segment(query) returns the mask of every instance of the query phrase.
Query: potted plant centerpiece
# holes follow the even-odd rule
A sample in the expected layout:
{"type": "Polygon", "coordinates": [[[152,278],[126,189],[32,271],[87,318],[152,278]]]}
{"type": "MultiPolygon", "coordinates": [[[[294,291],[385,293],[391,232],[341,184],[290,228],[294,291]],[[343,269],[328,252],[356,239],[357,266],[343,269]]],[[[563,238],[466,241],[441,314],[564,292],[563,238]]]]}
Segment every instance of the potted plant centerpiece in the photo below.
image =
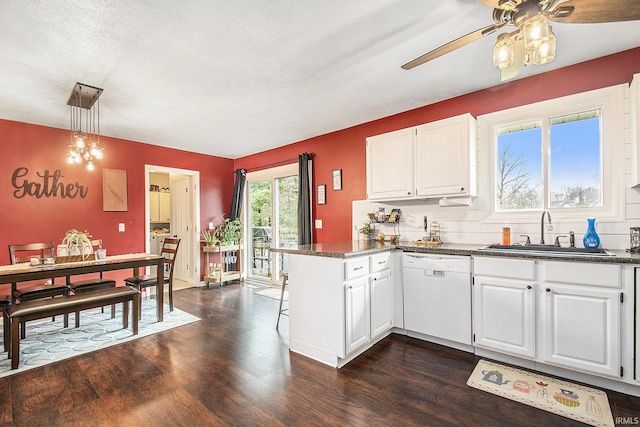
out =
{"type": "MultiPolygon", "coordinates": [[[[72,229],[67,231],[62,239],[62,246],[66,251],[66,256],[80,256],[84,259],[88,258],[93,253],[93,249],[91,243],[91,235],[86,230],[82,232],[75,229],[72,229]]],[[[60,256],[64,254],[58,254],[60,256]]],[[[60,253],[60,246],[59,251],[60,253]]]]}

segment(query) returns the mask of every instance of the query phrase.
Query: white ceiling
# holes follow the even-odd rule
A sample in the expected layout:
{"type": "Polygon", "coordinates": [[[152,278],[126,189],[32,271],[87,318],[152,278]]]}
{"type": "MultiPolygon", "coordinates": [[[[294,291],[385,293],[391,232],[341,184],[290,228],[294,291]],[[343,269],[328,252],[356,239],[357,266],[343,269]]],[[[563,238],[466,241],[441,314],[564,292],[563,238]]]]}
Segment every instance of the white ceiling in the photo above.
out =
{"type": "MultiPolygon", "coordinates": [[[[101,134],[110,136],[201,153],[235,158],[338,130],[499,84],[499,72],[492,67],[491,52],[497,33],[407,72],[399,66],[446,42],[491,23],[491,7],[474,0],[189,0],[27,0],[2,2],[0,9],[0,118],[67,129],[70,117],[65,103],[76,81],[105,89],[100,99],[101,134]]],[[[640,21],[602,24],[553,24],[558,41],[557,60],[545,66],[527,66],[519,78],[640,46],[640,21]]]]}

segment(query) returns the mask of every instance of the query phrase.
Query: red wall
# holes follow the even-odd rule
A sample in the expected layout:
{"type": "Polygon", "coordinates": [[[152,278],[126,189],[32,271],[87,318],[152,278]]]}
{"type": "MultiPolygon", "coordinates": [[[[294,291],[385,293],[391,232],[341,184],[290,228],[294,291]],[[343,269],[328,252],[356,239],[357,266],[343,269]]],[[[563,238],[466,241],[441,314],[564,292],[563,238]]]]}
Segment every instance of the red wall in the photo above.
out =
{"type": "Polygon", "coordinates": [[[2,205],[0,212],[0,264],[9,264],[7,245],[11,243],[25,243],[47,241],[59,243],[66,230],[73,228],[87,230],[96,238],[100,238],[110,254],[140,252],[144,251],[147,238],[145,231],[145,164],[200,171],[201,227],[205,227],[210,220],[229,210],[233,188],[233,160],[144,144],[114,138],[100,137],[105,149],[105,158],[97,163],[96,171],[87,171],[84,165],[69,165],[66,161],[66,148],[69,142],[69,131],[0,119],[0,160],[0,198],[2,205]],[[21,167],[28,168],[28,174],[20,180],[20,184],[26,179],[31,182],[44,183],[37,175],[60,170],[62,176],[59,180],[66,185],[78,183],[87,190],[86,198],[43,197],[28,197],[16,198],[12,178],[14,171],[21,167]],[[128,187],[128,212],[103,212],[102,199],[102,168],[126,170],[128,187]],[[118,233],[118,223],[126,223],[126,232],[118,233]]]}
{"type": "Polygon", "coordinates": [[[640,47],[627,51],[493,87],[350,128],[291,144],[283,147],[236,159],[235,168],[243,167],[249,169],[295,157],[302,152],[314,152],[314,203],[316,185],[327,184],[327,203],[323,205],[314,204],[314,217],[323,219],[323,228],[314,232],[314,242],[333,242],[351,239],[351,201],[366,199],[365,141],[366,137],[433,121],[468,112],[475,116],[549,99],[596,89],[622,83],[629,83],[634,73],[640,73],[640,47]],[[332,172],[336,169],[343,169],[343,191],[333,191],[331,187],[332,172]]]}

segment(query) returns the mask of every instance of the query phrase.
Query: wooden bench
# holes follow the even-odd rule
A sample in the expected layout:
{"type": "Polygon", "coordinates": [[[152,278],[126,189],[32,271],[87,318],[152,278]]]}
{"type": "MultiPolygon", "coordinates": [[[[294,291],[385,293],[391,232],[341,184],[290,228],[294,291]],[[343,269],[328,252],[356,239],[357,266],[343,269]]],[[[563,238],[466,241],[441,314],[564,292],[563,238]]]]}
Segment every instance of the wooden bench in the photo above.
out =
{"type": "Polygon", "coordinates": [[[133,288],[125,286],[104,289],[67,296],[23,302],[19,304],[10,306],[7,310],[6,317],[10,320],[11,332],[11,339],[9,352],[12,359],[12,369],[17,369],[19,362],[20,325],[27,321],[49,317],[119,303],[123,303],[123,328],[128,328],[129,322],[129,301],[133,301],[133,311],[132,315],[134,336],[138,334],[138,322],[140,315],[140,292],[133,288]]]}

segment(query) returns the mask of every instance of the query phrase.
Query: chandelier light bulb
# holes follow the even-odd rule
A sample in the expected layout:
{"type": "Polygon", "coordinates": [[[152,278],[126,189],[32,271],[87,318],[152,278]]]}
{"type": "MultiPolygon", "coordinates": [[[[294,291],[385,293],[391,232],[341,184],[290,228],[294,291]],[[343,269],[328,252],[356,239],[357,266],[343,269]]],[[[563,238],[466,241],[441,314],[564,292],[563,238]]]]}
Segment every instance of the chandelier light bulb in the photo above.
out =
{"type": "Polygon", "coordinates": [[[91,171],[95,170],[95,166],[93,161],[89,160],[88,162],[87,160],[87,170],[91,171]]]}

